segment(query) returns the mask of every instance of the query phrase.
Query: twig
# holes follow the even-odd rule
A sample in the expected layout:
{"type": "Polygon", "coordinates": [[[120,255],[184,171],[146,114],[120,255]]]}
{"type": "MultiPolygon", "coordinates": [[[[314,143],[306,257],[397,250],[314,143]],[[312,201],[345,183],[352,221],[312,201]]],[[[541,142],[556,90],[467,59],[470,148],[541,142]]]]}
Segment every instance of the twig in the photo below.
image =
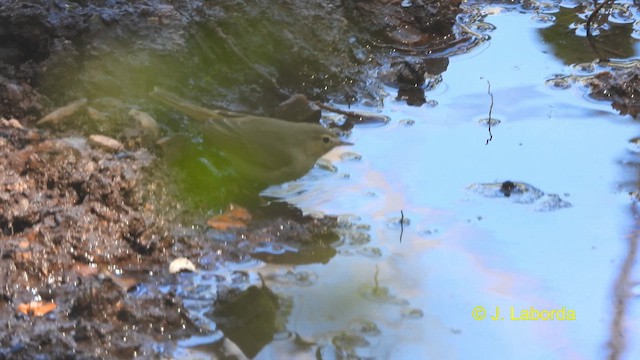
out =
{"type": "MultiPolygon", "coordinates": [[[[597,47],[591,30],[592,24],[594,22],[595,18],[599,12],[604,6],[612,4],[614,0],[604,0],[601,4],[597,6],[587,19],[586,24],[586,34],[588,42],[590,46],[598,58],[600,62],[608,61],[608,58],[603,58],[597,47]]],[[[594,4],[597,4],[597,0],[594,0],[594,4]]]]}
{"type": "MultiPolygon", "coordinates": [[[[278,85],[276,80],[250,61],[235,45],[232,39],[228,36],[215,24],[211,24],[209,25],[212,29],[224,42],[235,55],[265,81],[284,99],[290,98],[292,95],[282,90],[278,85]]],[[[371,116],[351,111],[345,111],[323,103],[316,101],[315,104],[322,109],[351,117],[354,117],[362,119],[371,116]]]]}
{"type": "Polygon", "coordinates": [[[401,214],[401,217],[399,222],[400,224],[401,229],[400,238],[400,242],[401,244],[403,235],[404,227],[404,215],[403,210],[400,210],[401,214]]]}
{"type": "MultiPolygon", "coordinates": [[[[609,353],[607,359],[612,360],[618,360],[623,357],[627,343],[625,333],[625,324],[629,319],[627,311],[633,300],[630,287],[632,286],[634,266],[637,262],[638,251],[640,240],[640,225],[636,219],[635,229],[627,237],[627,245],[626,256],[622,263],[614,283],[613,296],[613,318],[610,325],[610,338],[608,342],[609,353]]],[[[638,219],[639,213],[637,205],[634,204],[632,210],[633,218],[638,219]]]]}
{"type": "Polygon", "coordinates": [[[352,111],[343,110],[323,103],[319,101],[315,101],[315,105],[316,105],[322,109],[325,110],[350,117],[358,117],[362,115],[352,111]]]}
{"type": "Polygon", "coordinates": [[[492,117],[492,111],[494,104],[494,99],[493,95],[491,91],[491,85],[489,81],[490,80],[487,80],[488,88],[487,92],[490,96],[491,101],[489,110],[488,121],[488,127],[489,137],[486,141],[485,145],[488,145],[490,141],[492,141],[493,136],[492,135],[491,129],[492,117]]]}

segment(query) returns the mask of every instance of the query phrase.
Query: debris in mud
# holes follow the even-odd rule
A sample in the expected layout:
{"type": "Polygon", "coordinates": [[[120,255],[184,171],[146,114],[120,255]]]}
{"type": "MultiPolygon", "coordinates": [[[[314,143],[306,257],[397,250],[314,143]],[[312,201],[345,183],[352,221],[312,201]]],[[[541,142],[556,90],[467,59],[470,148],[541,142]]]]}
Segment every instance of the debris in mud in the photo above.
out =
{"type": "Polygon", "coordinates": [[[449,61],[448,58],[427,58],[417,61],[413,61],[406,60],[396,61],[390,65],[389,69],[381,73],[381,79],[386,85],[398,88],[397,100],[405,101],[408,105],[415,106],[421,106],[427,102],[425,91],[434,89],[442,80],[441,74],[447,69],[449,61]]]}
{"type": "Polygon", "coordinates": [[[571,203],[563,199],[558,194],[546,194],[542,191],[529,184],[521,182],[508,181],[493,183],[482,183],[469,185],[467,189],[483,196],[490,198],[497,198],[504,197],[511,198],[513,202],[523,204],[530,204],[534,206],[534,210],[544,212],[558,210],[563,208],[572,207],[571,203]]]}
{"type": "Polygon", "coordinates": [[[211,228],[222,231],[237,230],[245,229],[252,218],[247,209],[236,205],[230,204],[226,212],[208,219],[207,223],[211,228]]]}
{"type": "Polygon", "coordinates": [[[613,108],[619,111],[622,116],[628,114],[637,119],[640,112],[640,72],[637,66],[633,66],[626,68],[617,68],[610,71],[601,72],[584,79],[591,89],[590,96],[596,99],[601,100],[611,101],[613,108]]]}
{"type": "Polygon", "coordinates": [[[47,314],[56,309],[57,305],[53,302],[30,301],[32,302],[26,303],[18,304],[17,309],[18,311],[26,315],[43,316],[47,314]]]}

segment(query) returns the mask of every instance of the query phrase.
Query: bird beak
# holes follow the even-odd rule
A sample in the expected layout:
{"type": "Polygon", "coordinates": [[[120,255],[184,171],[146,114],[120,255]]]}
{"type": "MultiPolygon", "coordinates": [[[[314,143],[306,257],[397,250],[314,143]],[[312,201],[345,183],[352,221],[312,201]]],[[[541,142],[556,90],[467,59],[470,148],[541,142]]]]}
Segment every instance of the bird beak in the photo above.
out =
{"type": "Polygon", "coordinates": [[[354,143],[343,141],[341,140],[338,144],[338,146],[350,146],[354,145],[354,143]]]}

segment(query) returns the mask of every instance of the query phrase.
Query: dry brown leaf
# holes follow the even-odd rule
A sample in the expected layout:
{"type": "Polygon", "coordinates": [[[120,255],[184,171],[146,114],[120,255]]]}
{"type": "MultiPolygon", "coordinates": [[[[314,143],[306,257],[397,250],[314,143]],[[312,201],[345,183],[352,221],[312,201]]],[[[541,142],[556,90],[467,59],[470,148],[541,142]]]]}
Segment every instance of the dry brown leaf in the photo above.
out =
{"type": "Polygon", "coordinates": [[[57,308],[57,305],[53,302],[32,301],[29,303],[23,303],[18,305],[17,310],[22,313],[26,315],[41,316],[45,315],[51,312],[57,308]]]}
{"type": "Polygon", "coordinates": [[[246,228],[248,224],[251,220],[251,215],[247,209],[236,205],[230,205],[229,209],[222,214],[211,218],[206,222],[211,228],[222,231],[237,230],[246,228]]]}

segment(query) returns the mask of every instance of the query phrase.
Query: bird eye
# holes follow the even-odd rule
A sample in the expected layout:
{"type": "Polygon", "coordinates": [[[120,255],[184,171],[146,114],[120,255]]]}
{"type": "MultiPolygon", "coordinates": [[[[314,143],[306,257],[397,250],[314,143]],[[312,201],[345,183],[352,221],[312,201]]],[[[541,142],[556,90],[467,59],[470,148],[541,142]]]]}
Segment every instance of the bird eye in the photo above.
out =
{"type": "Polygon", "coordinates": [[[325,136],[322,137],[322,141],[325,143],[329,143],[331,141],[330,137],[325,135],[325,136]]]}

